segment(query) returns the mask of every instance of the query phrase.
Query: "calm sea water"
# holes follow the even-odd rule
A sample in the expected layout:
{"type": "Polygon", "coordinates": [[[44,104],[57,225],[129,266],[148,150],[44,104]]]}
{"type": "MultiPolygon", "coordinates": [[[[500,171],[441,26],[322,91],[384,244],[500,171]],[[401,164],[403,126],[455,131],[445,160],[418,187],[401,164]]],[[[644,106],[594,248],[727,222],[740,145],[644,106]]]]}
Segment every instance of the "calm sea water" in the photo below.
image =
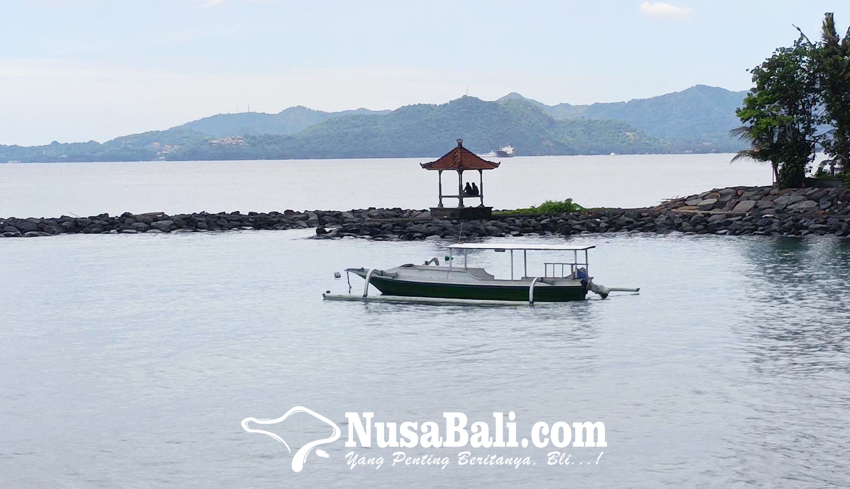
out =
{"type": "MultiPolygon", "coordinates": [[[[394,243],[357,240],[313,241],[307,231],[171,235],[68,236],[0,240],[0,486],[17,488],[444,487],[762,487],[813,488],[850,486],[847,452],[850,433],[850,242],[828,239],[790,240],[766,238],[618,235],[575,237],[573,244],[592,243],[591,269],[600,284],[642,288],[641,294],[530,308],[490,308],[322,302],[321,291],[347,291],[346,279],[333,279],[333,272],[356,266],[387,267],[443,255],[441,242],[394,243]],[[434,454],[451,459],[449,466],[391,466],[394,448],[353,449],[359,454],[386,459],[382,468],[347,468],[342,441],[323,446],[330,458],[308,457],[303,472],[293,473],[285,446],[264,435],[246,433],[239,424],[246,417],[277,418],[296,405],[306,406],[338,423],[347,439],[346,411],[375,412],[376,421],[440,421],[443,411],[461,411],[474,420],[490,421],[494,411],[516,412],[518,437],[526,437],[535,421],[604,421],[607,448],[564,448],[576,465],[547,466],[547,449],[471,449],[474,455],[530,456],[535,466],[457,466],[457,449],[404,449],[408,455],[434,454]]],[[[327,433],[314,418],[297,414],[275,429],[294,449],[327,433]]],[[[484,251],[471,258],[500,276],[510,272],[506,255],[484,251]]],[[[49,189],[3,201],[3,206],[38,207],[49,189]]],[[[91,175],[104,186],[89,194],[92,208],[122,180],[91,175]]],[[[170,194],[151,182],[141,197],[170,194]]],[[[541,269],[544,254],[531,254],[529,272],[541,269]]],[[[79,182],[68,178],[50,183],[56,191],[79,182]]],[[[345,182],[343,175],[324,173],[325,181],[345,182]]],[[[557,242],[554,238],[526,237],[522,241],[557,242]]],[[[354,163],[346,172],[362,175],[354,163]]],[[[356,292],[363,281],[351,278],[356,292]]]]}
{"type": "MultiPolygon", "coordinates": [[[[171,162],[36,164],[0,164],[0,217],[39,217],[74,215],[119,214],[127,211],[137,213],[159,211],[171,213],[193,212],[302,210],[307,209],[338,210],[374,207],[426,208],[437,204],[437,174],[420,169],[419,164],[435,158],[407,159],[251,161],[208,162],[171,162]]],[[[547,199],[558,200],[569,198],[587,207],[635,207],[655,205],[663,199],[730,185],[769,185],[772,179],[769,166],[751,162],[730,163],[732,154],[713,155],[644,155],[549,157],[519,157],[503,159],[500,169],[484,173],[485,202],[498,208],[516,208],[539,204],[547,199]]],[[[445,194],[457,185],[457,176],[447,173],[442,176],[445,194]]],[[[477,174],[468,173],[468,178],[477,180],[477,174]]]]}

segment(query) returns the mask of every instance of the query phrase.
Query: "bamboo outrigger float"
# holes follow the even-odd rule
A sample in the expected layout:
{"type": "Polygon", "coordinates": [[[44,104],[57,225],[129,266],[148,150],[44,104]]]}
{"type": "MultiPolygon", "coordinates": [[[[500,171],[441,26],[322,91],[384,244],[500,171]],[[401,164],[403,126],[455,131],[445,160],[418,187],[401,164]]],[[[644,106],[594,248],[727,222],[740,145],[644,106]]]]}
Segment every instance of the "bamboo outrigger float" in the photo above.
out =
{"type": "Polygon", "coordinates": [[[589,274],[588,251],[596,246],[573,246],[563,244],[459,243],[448,246],[449,254],[446,265],[440,266],[438,258],[433,258],[422,265],[406,264],[386,270],[359,268],[346,269],[346,273],[352,273],[366,280],[362,295],[323,293],[324,300],[340,300],[466,304],[491,305],[520,305],[538,302],[565,302],[585,299],[588,291],[594,292],[604,299],[612,291],[639,292],[639,289],[608,288],[593,283],[593,278],[589,274]],[[490,250],[510,253],[511,267],[511,279],[498,279],[483,269],[468,267],[468,254],[469,250],[490,250]],[[528,276],[527,255],[528,251],[556,251],[571,254],[572,260],[544,263],[544,276],[528,276]],[[522,252],[523,262],[522,275],[515,279],[514,252],[522,252]],[[454,263],[456,252],[463,254],[463,267],[455,267],[454,263]],[[383,295],[369,297],[369,285],[378,289],[383,295]]]}

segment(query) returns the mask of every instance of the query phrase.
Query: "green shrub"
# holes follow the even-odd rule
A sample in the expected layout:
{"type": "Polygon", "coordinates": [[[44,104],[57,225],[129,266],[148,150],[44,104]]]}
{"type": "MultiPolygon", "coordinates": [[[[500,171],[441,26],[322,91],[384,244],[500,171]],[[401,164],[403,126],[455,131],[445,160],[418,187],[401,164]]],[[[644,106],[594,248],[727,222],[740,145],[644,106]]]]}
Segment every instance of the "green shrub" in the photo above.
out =
{"type": "Polygon", "coordinates": [[[543,214],[556,214],[577,212],[585,209],[574,202],[569,198],[563,201],[555,201],[547,200],[542,205],[526,208],[507,211],[501,211],[494,213],[497,215],[508,216],[506,215],[543,214]]]}

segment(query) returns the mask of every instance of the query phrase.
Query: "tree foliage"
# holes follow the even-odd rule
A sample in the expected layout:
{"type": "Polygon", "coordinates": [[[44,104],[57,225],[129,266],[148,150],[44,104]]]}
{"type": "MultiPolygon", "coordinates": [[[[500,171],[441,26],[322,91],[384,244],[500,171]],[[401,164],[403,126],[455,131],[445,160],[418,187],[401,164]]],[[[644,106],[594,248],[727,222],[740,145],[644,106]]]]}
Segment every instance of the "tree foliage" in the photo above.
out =
{"type": "Polygon", "coordinates": [[[769,58],[751,71],[754,86],[744,101],[744,106],[736,112],[744,126],[734,132],[750,142],[752,146],[737,155],[773,163],[775,176],[782,187],[802,187],[806,171],[814,156],[816,124],[815,110],[817,103],[815,78],[810,67],[811,63],[810,50],[802,37],[791,47],[780,48],[769,58]]]}
{"type": "Polygon", "coordinates": [[[838,35],[832,13],[827,13],[823,22],[821,42],[813,50],[813,62],[817,77],[819,93],[823,109],[821,124],[829,125],[830,129],[821,140],[824,151],[842,164],[846,172],[850,162],[850,27],[842,40],[838,35]]]}
{"type": "Polygon", "coordinates": [[[845,163],[850,161],[850,58],[850,30],[842,41],[836,33],[833,15],[827,12],[824,22],[821,42],[813,43],[801,31],[799,39],[790,47],[778,48],[773,55],[751,71],[754,85],[745,99],[743,107],[736,112],[743,126],[731,132],[750,143],[750,148],[739,152],[735,159],[744,157],[772,163],[776,181],[783,187],[801,187],[819,144],[830,156],[845,163]],[[827,131],[819,133],[819,127],[829,127],[827,131]]]}

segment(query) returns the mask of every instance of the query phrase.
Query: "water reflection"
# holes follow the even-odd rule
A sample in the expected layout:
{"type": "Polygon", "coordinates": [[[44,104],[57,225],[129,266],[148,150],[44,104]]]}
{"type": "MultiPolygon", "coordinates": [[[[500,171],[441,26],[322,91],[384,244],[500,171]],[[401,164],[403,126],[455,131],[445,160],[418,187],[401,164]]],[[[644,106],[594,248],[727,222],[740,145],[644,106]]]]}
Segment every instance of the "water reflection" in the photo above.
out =
{"type": "MultiPolygon", "coordinates": [[[[496,365],[506,358],[513,358],[517,363],[528,362],[532,364],[550,355],[557,364],[563,364],[562,356],[569,356],[570,360],[586,369],[591,368],[596,364],[598,352],[591,347],[598,334],[594,325],[598,322],[595,311],[600,301],[588,301],[556,304],[543,303],[533,306],[474,307],[450,305],[430,305],[374,303],[348,306],[363,308],[367,321],[366,328],[380,328],[374,331],[374,335],[418,342],[420,348],[428,351],[427,363],[454,368],[464,366],[479,368],[496,365]],[[422,335],[425,331],[429,336],[442,339],[437,343],[422,342],[422,335]]],[[[426,363],[410,363],[404,368],[413,369],[423,367],[426,363]]]]}
{"type": "Polygon", "coordinates": [[[736,326],[737,331],[748,337],[747,347],[755,357],[756,369],[761,372],[775,374],[801,374],[823,370],[849,371],[850,365],[847,357],[833,353],[846,354],[850,345],[850,299],[846,293],[850,282],[850,243],[843,240],[821,238],[817,239],[747,239],[743,254],[750,267],[744,271],[746,284],[743,292],[752,303],[742,322],[736,326]]]}

